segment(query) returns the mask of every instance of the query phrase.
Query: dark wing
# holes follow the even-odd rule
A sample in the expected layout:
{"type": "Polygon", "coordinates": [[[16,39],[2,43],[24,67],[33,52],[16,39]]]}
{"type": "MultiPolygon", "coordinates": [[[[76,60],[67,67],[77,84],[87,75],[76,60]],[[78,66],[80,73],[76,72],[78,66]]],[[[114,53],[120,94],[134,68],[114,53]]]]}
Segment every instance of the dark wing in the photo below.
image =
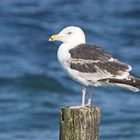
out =
{"type": "Polygon", "coordinates": [[[124,63],[122,63],[118,61],[117,60],[112,58],[111,54],[108,53],[102,49],[94,45],[90,45],[82,44],[71,50],[68,52],[70,52],[72,59],[71,57],[70,66],[71,68],[80,72],[87,73],[95,73],[101,75],[101,78],[108,77],[115,77],[123,75],[125,72],[129,71],[131,67],[128,65],[124,63]]]}
{"type": "Polygon", "coordinates": [[[105,82],[116,83],[128,85],[139,88],[140,86],[140,78],[135,77],[133,76],[129,76],[129,78],[127,79],[116,79],[114,78],[102,79],[98,81],[105,82]]]}
{"type": "Polygon", "coordinates": [[[79,46],[78,44],[78,46],[74,48],[69,50],[70,53],[72,58],[81,59],[92,60],[96,60],[94,61],[99,60],[106,61],[110,59],[111,58],[112,58],[111,54],[108,53],[103,49],[95,45],[80,44],[79,46]]]}

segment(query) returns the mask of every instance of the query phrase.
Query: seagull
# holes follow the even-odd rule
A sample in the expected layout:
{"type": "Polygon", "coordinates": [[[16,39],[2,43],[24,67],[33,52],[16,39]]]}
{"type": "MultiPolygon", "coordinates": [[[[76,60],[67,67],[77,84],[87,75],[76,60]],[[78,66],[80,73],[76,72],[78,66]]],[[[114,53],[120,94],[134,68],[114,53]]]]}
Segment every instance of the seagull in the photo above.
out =
{"type": "Polygon", "coordinates": [[[82,103],[80,107],[90,106],[93,94],[93,87],[106,86],[116,86],[128,89],[132,91],[137,92],[139,91],[140,83],[140,78],[135,77],[133,76],[129,73],[132,69],[133,68],[129,65],[120,61],[117,59],[113,58],[111,54],[96,45],[91,45],[86,43],[86,39],[83,30],[79,27],[72,26],[68,26],[61,31],[57,34],[56,35],[52,35],[49,39],[49,41],[59,41],[63,43],[59,46],[57,53],[57,57],[60,64],[66,73],[74,80],[78,82],[82,85],[82,103]],[[87,103],[85,103],[86,89],[86,87],[90,87],[90,95],[89,95],[87,103]]]}

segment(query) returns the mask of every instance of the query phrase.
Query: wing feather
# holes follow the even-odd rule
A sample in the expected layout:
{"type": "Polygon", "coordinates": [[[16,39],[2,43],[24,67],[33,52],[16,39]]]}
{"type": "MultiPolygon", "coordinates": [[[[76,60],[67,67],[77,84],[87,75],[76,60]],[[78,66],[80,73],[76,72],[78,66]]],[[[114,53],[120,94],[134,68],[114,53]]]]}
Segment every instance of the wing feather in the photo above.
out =
{"type": "Polygon", "coordinates": [[[112,58],[111,54],[106,52],[105,50],[94,45],[90,45],[82,44],[76,47],[77,48],[72,49],[69,51],[71,55],[71,59],[69,62],[71,69],[76,70],[83,73],[91,73],[94,75],[95,73],[103,76],[100,78],[109,77],[115,77],[120,76],[120,77],[124,75],[128,75],[128,71],[132,70],[129,68],[132,68],[128,65],[117,60],[113,58],[112,58]]]}
{"type": "Polygon", "coordinates": [[[70,53],[72,58],[81,59],[92,60],[96,60],[94,61],[99,60],[106,61],[112,58],[111,54],[106,52],[105,50],[95,45],[80,44],[79,46],[78,44],[78,46],[74,48],[69,50],[70,53]]]}

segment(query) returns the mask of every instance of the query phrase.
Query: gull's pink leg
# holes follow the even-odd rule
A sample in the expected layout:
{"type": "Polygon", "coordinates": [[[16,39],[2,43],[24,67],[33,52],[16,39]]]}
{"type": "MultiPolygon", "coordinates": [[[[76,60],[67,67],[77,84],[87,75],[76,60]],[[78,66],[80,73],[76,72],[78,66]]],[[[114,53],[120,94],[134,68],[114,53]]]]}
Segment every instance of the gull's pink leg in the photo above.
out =
{"type": "Polygon", "coordinates": [[[75,109],[73,108],[78,108],[85,107],[85,99],[86,91],[86,87],[83,87],[82,92],[82,104],[79,106],[71,106],[68,108],[75,109]]]}
{"type": "Polygon", "coordinates": [[[93,87],[90,87],[90,94],[88,98],[87,106],[90,106],[91,104],[93,93],[94,90],[93,87]]]}
{"type": "Polygon", "coordinates": [[[85,99],[86,91],[86,87],[83,87],[82,92],[82,102],[81,107],[84,107],[85,105],[85,99]]]}

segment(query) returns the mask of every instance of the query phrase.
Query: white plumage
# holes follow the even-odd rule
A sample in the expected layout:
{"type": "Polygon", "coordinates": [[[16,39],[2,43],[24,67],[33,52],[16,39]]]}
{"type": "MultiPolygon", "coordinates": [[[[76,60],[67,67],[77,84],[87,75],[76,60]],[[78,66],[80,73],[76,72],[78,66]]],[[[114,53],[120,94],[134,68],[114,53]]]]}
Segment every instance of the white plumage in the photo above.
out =
{"type": "MultiPolygon", "coordinates": [[[[136,92],[139,91],[138,87],[140,84],[140,80],[130,75],[129,73],[132,69],[131,66],[121,62],[116,59],[115,59],[107,52],[103,49],[95,45],[90,45],[86,44],[85,35],[81,28],[72,26],[71,26],[64,28],[59,34],[51,36],[49,40],[50,41],[61,41],[62,43],[59,48],[57,53],[57,57],[59,62],[66,73],[74,80],[78,82],[82,85],[83,85],[82,96],[82,105],[80,106],[85,106],[85,98],[86,90],[85,86],[90,86],[90,87],[94,86],[111,85],[123,87],[136,92]]],[[[91,98],[93,93],[90,93],[90,94],[87,105],[91,105],[91,98]]]]}

